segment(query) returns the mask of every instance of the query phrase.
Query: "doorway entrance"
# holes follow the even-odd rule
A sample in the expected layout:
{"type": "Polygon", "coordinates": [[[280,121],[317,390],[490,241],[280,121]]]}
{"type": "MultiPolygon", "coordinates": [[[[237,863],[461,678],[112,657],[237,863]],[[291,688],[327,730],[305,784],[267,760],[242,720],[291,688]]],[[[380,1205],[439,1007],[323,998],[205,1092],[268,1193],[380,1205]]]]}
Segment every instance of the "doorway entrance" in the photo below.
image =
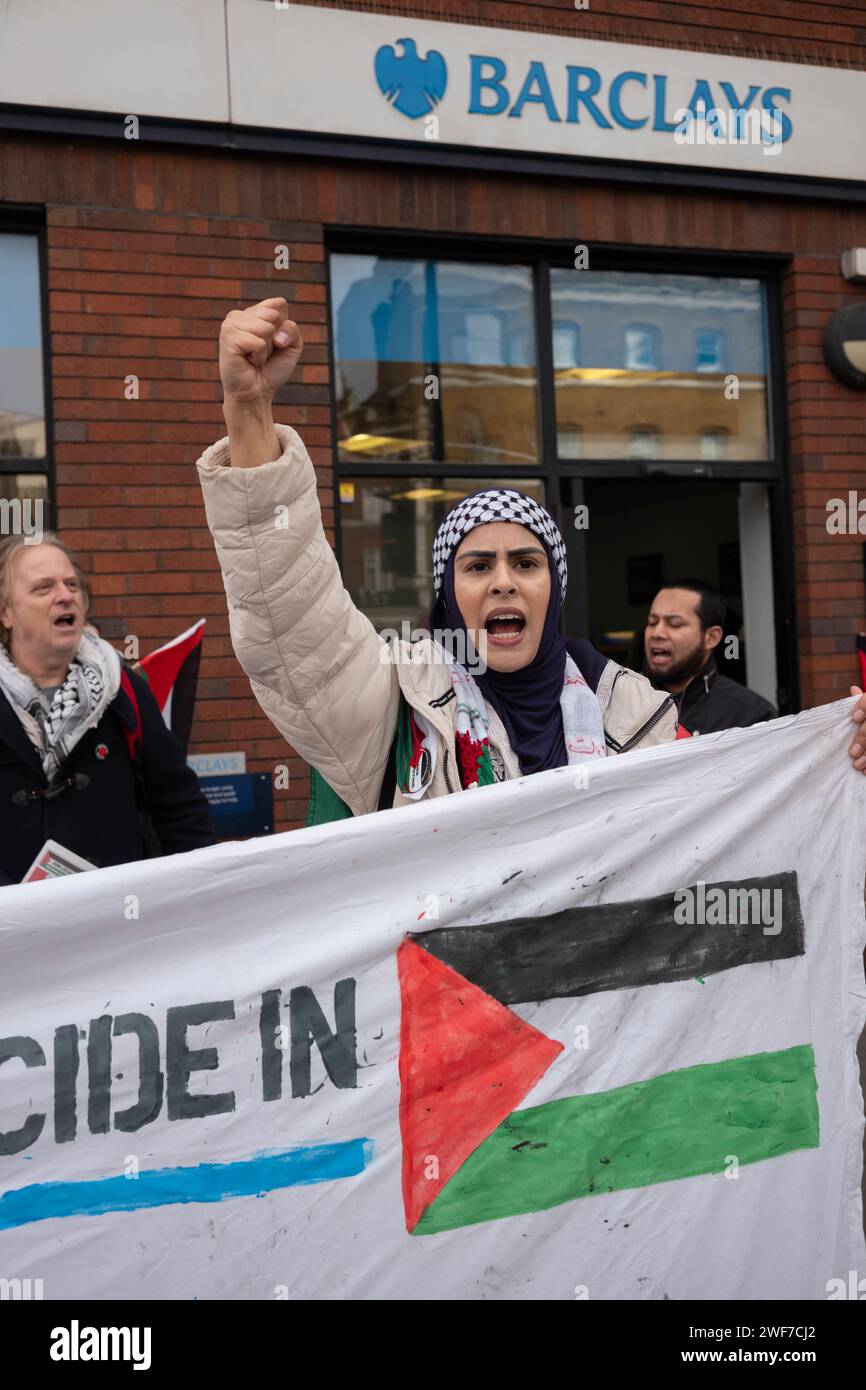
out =
{"type": "Polygon", "coordinates": [[[764,483],[661,477],[642,479],[570,479],[571,511],[565,529],[569,564],[568,631],[587,636],[601,652],[639,671],[643,660],[643,633],[648,610],[658,589],[676,579],[701,579],[720,588],[729,606],[724,639],[716,654],[720,670],[778,704],[777,654],[772,551],[768,490],[764,483]],[[586,529],[577,529],[573,523],[585,515],[586,529]],[[574,513],[582,504],[587,513],[574,513]]]}

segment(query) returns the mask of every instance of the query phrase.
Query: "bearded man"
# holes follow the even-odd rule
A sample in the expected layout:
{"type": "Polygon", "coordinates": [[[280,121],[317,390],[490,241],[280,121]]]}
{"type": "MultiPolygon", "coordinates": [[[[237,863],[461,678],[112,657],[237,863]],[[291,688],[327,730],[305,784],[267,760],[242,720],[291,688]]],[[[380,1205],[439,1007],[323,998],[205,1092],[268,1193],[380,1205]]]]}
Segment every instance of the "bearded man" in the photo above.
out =
{"type": "Polygon", "coordinates": [[[672,582],[656,594],[648,616],[644,636],[645,672],[656,687],[669,693],[677,703],[680,728],[690,734],[708,733],[726,729],[744,727],[776,717],[776,710],[764,697],[719,672],[713,653],[723,639],[727,604],[720,591],[703,581],[686,579],[672,582]]]}

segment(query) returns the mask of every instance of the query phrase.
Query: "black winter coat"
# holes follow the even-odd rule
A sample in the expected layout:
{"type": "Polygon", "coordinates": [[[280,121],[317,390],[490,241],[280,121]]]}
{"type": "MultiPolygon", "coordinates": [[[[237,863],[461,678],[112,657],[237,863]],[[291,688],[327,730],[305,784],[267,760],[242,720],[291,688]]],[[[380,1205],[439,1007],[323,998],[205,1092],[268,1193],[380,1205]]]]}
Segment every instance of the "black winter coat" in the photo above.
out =
{"type": "Polygon", "coordinates": [[[675,697],[678,703],[680,724],[691,734],[701,734],[748,726],[776,717],[776,710],[764,697],[719,672],[715,660],[711,657],[700,674],[692,679],[680,696],[675,697]]]}
{"type": "Polygon", "coordinates": [[[153,695],[140,676],[129,674],[139,703],[142,728],[139,786],[123,730],[137,727],[132,703],[121,688],[97,724],[76,745],[49,789],[37,754],[8,699],[0,692],[0,884],[19,883],[47,839],[52,839],[101,868],[142,859],[156,853],[171,854],[217,843],[209,822],[207,802],[177,740],[167,728],[153,695]]]}

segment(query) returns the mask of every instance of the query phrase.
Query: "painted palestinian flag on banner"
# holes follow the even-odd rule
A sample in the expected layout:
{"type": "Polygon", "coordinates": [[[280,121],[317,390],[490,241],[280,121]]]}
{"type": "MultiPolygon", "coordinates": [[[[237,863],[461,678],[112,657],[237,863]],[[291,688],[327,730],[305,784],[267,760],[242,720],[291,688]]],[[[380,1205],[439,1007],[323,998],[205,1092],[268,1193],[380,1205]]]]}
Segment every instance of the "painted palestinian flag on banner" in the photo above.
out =
{"type": "Polygon", "coordinates": [[[864,878],[866,874],[866,779],[850,767],[850,699],[799,715],[592,762],[588,778],[573,766],[309,829],[0,890],[0,1268],[7,1280],[45,1279],[45,1298],[373,1300],[821,1300],[866,1294],[862,1204],[863,1106],[856,1047],[866,1021],[864,878]],[[117,934],[119,904],[139,906],[143,929],[117,934]]]}
{"type": "Polygon", "coordinates": [[[138,672],[146,679],[163,715],[166,724],[186,752],[188,745],[194,710],[203,639],[206,620],[202,619],[179,636],[141,659],[138,672]]]}
{"type": "Polygon", "coordinates": [[[866,634],[860,633],[857,637],[857,646],[859,670],[859,682],[861,689],[866,690],[866,634]]]}
{"type": "MultiPolygon", "coordinates": [[[[614,1089],[534,1103],[526,1098],[567,1045],[560,1039],[566,1002],[606,991],[647,989],[762,963],[803,957],[804,927],[794,871],[735,883],[697,884],[674,895],[566,909],[553,915],[428,931],[411,936],[398,950],[402,1005],[400,1068],[404,1203],[408,1230],[420,1235],[549,1208],[583,1197],[719,1171],[721,1150],[735,1149],[738,1166],[819,1145],[814,1052],[808,1041],[773,1052],[727,1056],[720,1038],[719,1061],[654,1075],[614,1089]]],[[[578,1024],[571,1046],[579,1051],[589,1043],[578,1024]]]]}

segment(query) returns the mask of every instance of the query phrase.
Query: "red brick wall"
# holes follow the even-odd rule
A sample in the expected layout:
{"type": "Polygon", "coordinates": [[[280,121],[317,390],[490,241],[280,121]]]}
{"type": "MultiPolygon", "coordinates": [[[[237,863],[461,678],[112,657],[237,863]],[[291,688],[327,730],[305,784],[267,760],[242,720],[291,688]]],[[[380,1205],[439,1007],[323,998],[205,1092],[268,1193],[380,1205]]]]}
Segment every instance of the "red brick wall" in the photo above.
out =
{"type": "MultiPolygon", "coordinates": [[[[794,558],[797,594],[802,706],[806,707],[846,696],[853,680],[859,683],[853,651],[856,633],[866,629],[864,590],[863,537],[827,534],[827,500],[847,497],[850,488],[866,498],[866,397],[835,381],[824,365],[820,345],[823,326],[832,312],[846,303],[863,298],[862,287],[850,286],[840,278],[839,260],[805,211],[793,215],[798,248],[785,283],[784,316],[791,445],[794,558]]],[[[835,226],[842,245],[862,245],[866,236],[866,212],[857,214],[840,212],[835,226]]]]}
{"type": "Polygon", "coordinates": [[[306,770],[262,717],[231,652],[222,587],[203,513],[193,464],[201,449],[223,433],[216,359],[218,326],[227,309],[279,292],[288,299],[308,341],[304,365],[278,416],[300,428],[316,464],[327,528],[334,522],[322,224],[358,225],[660,246],[791,253],[785,288],[785,352],[791,419],[791,454],[803,705],[845,694],[855,668],[853,636],[865,623],[861,539],[826,535],[826,500],[858,487],[866,497],[866,397],[835,383],[821,362],[820,330],[831,310],[863,293],[844,284],[838,269],[842,249],[866,243],[866,210],[834,204],[790,204],[770,197],[643,189],[418,170],[92,143],[68,145],[46,136],[0,140],[0,194],[9,204],[41,204],[47,207],[52,370],[60,526],[94,576],[97,615],[112,641],[134,633],[146,652],[203,615],[209,619],[192,749],[247,748],[250,770],[268,770],[289,758],[291,787],[275,791],[278,827],[298,824],[306,798],[306,770]],[[290,246],[291,269],[274,269],[274,247],[290,246]],[[140,378],[140,400],[124,400],[124,376],[140,378]]]}
{"type": "Polygon", "coordinates": [[[701,0],[587,0],[587,9],[576,9],[575,0],[295,0],[299,3],[468,24],[539,31],[575,37],[729,53],[747,57],[772,57],[787,61],[859,68],[866,66],[866,10],[861,0],[838,3],[825,0],[701,0]]]}
{"type": "MultiPolygon", "coordinates": [[[[191,750],[245,747],[250,771],[270,771],[281,762],[290,765],[289,789],[275,791],[277,825],[284,827],[302,820],[307,791],[307,769],[263,718],[232,652],[223,591],[204,518],[194,461],[203,447],[224,434],[215,356],[219,324],[228,309],[278,292],[285,295],[306,339],[305,361],[281,415],[302,429],[317,467],[325,524],[333,541],[333,506],[326,357],[322,227],[293,222],[181,215],[159,211],[175,201],[161,185],[161,173],[176,162],[169,157],[146,155],[128,209],[49,206],[47,220],[58,514],[64,536],[80,553],[93,576],[94,612],[104,635],[117,644],[134,633],[144,653],[204,615],[208,621],[191,750]],[[292,273],[274,271],[275,244],[291,246],[292,273]],[[124,377],[139,377],[139,400],[124,399],[124,377]]],[[[113,157],[103,149],[93,153],[97,165],[113,157]]],[[[194,156],[180,172],[181,179],[195,168],[194,156]]]]}

